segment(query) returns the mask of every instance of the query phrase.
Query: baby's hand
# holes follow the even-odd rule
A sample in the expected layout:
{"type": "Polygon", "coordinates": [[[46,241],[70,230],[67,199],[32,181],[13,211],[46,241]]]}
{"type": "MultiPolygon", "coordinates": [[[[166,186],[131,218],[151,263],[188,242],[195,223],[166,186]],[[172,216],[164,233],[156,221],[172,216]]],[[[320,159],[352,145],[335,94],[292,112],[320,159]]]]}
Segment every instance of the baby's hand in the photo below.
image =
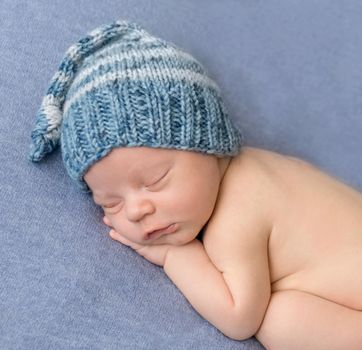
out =
{"type": "MultiPolygon", "coordinates": [[[[163,267],[165,263],[166,259],[167,253],[173,246],[168,244],[160,245],[142,245],[131,241],[126,238],[112,228],[109,233],[110,237],[115,240],[133,249],[140,255],[152,263],[163,267]]],[[[104,217],[103,220],[106,225],[112,227],[110,223],[106,217],[104,217]]]]}

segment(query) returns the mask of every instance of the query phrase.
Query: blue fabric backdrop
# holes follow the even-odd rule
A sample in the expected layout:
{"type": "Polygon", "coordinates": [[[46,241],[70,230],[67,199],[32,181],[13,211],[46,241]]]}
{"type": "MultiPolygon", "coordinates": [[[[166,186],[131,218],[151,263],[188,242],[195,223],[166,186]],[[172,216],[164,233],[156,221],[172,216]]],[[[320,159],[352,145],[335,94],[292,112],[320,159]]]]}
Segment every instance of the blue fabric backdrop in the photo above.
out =
{"type": "Polygon", "coordinates": [[[248,145],[272,150],[306,159],[358,189],[362,190],[362,158],[360,152],[362,144],[362,1],[313,0],[177,1],[140,1],[2,0],[0,4],[0,298],[0,349],[262,349],[255,338],[242,342],[230,340],[199,316],[160,268],[149,263],[128,248],[115,243],[107,235],[108,229],[101,223],[102,214],[89,197],[77,191],[66,174],[58,150],[42,163],[35,165],[26,160],[36,111],[51,79],[67,48],[92,29],[120,18],[136,21],[152,33],[173,42],[198,58],[222,88],[226,104],[232,117],[243,131],[248,145]]]}

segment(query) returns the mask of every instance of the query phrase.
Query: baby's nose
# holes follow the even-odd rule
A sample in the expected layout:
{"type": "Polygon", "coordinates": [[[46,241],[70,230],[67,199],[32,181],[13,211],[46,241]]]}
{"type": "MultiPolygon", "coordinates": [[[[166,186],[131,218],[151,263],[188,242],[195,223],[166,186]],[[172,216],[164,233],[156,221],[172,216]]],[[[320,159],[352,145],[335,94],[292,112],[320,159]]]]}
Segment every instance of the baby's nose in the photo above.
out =
{"type": "Polygon", "coordinates": [[[136,195],[130,195],[130,196],[123,210],[127,219],[133,223],[140,222],[143,217],[150,214],[154,213],[155,209],[154,205],[149,199],[145,198],[140,198],[136,195]]]}

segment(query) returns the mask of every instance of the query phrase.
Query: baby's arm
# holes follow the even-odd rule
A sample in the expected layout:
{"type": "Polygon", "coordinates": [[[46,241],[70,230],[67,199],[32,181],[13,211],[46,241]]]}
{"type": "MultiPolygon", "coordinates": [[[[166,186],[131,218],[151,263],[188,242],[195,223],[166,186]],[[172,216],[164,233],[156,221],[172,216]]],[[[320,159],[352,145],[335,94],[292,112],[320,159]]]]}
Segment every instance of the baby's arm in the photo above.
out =
{"type": "Polygon", "coordinates": [[[241,330],[246,327],[240,323],[239,316],[235,309],[232,296],[228,287],[222,275],[215,267],[206,253],[203,245],[199,240],[195,240],[185,245],[172,247],[168,252],[164,267],[164,271],[180,290],[198,312],[213,325],[226,335],[235,339],[240,339],[241,330]]]}
{"type": "MultiPolygon", "coordinates": [[[[207,320],[227,336],[233,339],[240,340],[247,339],[256,333],[262,321],[270,296],[270,288],[268,264],[265,244],[260,241],[256,244],[244,245],[245,250],[236,256],[231,248],[227,260],[219,260],[222,267],[221,271],[214,265],[201,242],[195,240],[186,245],[173,247],[168,251],[164,267],[164,271],[180,290],[196,310],[207,320]]],[[[225,248],[221,245],[220,249],[225,248]]]]}
{"type": "Polygon", "coordinates": [[[239,198],[243,203],[243,214],[240,220],[240,210],[226,198],[222,196],[213,216],[208,224],[204,237],[203,244],[195,240],[185,246],[176,246],[168,251],[164,267],[165,272],[200,314],[228,337],[239,340],[248,338],[255,334],[262,323],[269,301],[271,292],[268,259],[268,241],[271,228],[270,215],[250,196],[243,197],[249,199],[244,201],[239,198]]]}
{"type": "MultiPolygon", "coordinates": [[[[242,300],[244,304],[249,302],[251,298],[245,298],[245,291],[249,290],[243,279],[239,266],[234,264],[235,268],[227,269],[228,273],[219,271],[210,259],[205,250],[203,244],[195,239],[189,243],[181,246],[165,245],[144,246],[131,241],[112,229],[109,234],[112,238],[133,249],[139,254],[151,262],[164,267],[165,272],[199,313],[222,332],[231,338],[239,340],[245,339],[255,334],[259,324],[256,309],[252,309],[252,317],[246,317],[244,313],[240,312],[241,308],[238,301],[242,300]],[[244,295],[234,291],[239,285],[244,292],[244,295]],[[257,327],[253,326],[257,320],[257,327]]],[[[252,266],[252,271],[249,275],[256,281],[255,276],[256,266],[252,266]]],[[[254,307],[253,302],[247,306],[249,310],[254,307]]]]}

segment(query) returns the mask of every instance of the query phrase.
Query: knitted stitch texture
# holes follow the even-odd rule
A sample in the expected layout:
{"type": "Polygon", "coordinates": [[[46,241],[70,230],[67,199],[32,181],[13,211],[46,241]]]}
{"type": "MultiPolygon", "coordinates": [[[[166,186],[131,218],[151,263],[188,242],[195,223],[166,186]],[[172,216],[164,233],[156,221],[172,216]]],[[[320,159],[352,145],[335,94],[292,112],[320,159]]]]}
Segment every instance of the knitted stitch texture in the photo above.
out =
{"type": "Polygon", "coordinates": [[[32,142],[28,158],[32,161],[39,161],[54,150],[60,143],[63,161],[68,173],[82,191],[91,192],[83,177],[90,166],[105,156],[115,147],[145,147],[174,149],[200,152],[219,156],[233,156],[238,154],[243,143],[243,137],[229,117],[220,95],[220,91],[216,83],[209,77],[202,66],[196,59],[173,44],[151,35],[135,23],[122,20],[97,28],[68,49],[57,71],[52,80],[36,117],[35,127],[32,133],[32,142]]]}

